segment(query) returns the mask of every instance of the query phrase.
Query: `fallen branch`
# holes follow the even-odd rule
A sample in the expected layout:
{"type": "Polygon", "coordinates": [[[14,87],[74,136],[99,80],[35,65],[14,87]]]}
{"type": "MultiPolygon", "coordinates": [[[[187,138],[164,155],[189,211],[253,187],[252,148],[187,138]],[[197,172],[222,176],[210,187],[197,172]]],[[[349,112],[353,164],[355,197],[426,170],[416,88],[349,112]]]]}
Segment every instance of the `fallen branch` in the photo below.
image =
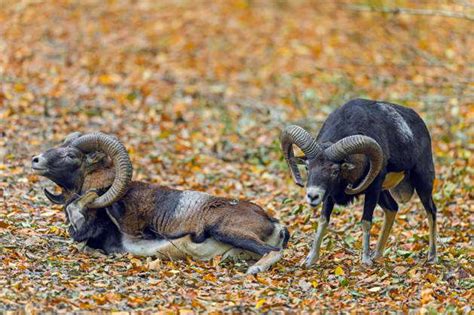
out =
{"type": "Polygon", "coordinates": [[[408,8],[377,8],[360,5],[349,5],[348,7],[352,10],[358,11],[375,12],[379,13],[398,14],[418,15],[431,16],[438,16],[452,18],[460,18],[469,20],[474,22],[474,15],[467,14],[462,12],[458,12],[445,10],[418,9],[408,8]]]}

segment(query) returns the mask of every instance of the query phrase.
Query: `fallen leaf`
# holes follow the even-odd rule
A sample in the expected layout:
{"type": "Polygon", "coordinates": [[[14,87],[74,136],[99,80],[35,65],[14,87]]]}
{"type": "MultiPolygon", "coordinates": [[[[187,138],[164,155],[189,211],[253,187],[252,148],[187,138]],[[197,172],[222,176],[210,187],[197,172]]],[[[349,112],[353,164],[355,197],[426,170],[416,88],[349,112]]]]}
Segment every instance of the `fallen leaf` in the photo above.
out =
{"type": "Polygon", "coordinates": [[[265,304],[266,300],[267,299],[262,299],[264,298],[260,299],[259,299],[255,305],[255,308],[258,309],[259,309],[265,304]]]}
{"type": "Polygon", "coordinates": [[[337,276],[343,276],[345,274],[343,269],[341,269],[343,268],[339,266],[335,268],[334,273],[337,276]]]}

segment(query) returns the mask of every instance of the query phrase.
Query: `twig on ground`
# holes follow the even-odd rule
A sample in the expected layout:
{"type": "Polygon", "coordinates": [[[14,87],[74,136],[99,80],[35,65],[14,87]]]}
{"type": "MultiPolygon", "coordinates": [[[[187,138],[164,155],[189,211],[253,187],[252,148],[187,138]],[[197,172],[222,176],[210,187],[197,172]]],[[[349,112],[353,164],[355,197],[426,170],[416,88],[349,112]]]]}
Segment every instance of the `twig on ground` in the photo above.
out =
{"type": "Polygon", "coordinates": [[[422,9],[406,8],[377,8],[360,5],[350,5],[348,6],[351,10],[360,11],[375,12],[380,13],[397,14],[418,15],[431,16],[435,16],[451,18],[457,18],[466,19],[474,22],[474,15],[467,14],[462,12],[443,10],[422,9]]]}

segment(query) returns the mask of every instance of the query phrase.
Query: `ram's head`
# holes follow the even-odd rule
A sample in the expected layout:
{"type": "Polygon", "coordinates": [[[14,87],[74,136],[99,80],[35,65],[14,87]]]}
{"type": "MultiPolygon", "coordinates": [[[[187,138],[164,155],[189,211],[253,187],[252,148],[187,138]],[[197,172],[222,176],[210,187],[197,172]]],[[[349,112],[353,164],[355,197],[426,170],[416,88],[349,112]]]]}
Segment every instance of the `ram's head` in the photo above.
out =
{"type": "Polygon", "coordinates": [[[383,151],[375,140],[363,135],[355,135],[346,137],[334,143],[319,143],[305,130],[299,126],[291,125],[284,129],[281,135],[281,146],[295,183],[303,188],[304,184],[301,175],[296,164],[304,163],[308,170],[308,176],[306,188],[306,198],[309,204],[314,207],[320,204],[324,197],[342,184],[345,184],[345,193],[351,195],[358,194],[364,191],[378,175],[383,165],[383,151]],[[294,157],[293,145],[297,146],[304,152],[304,158],[294,157]],[[365,177],[361,179],[365,171],[365,156],[370,164],[370,168],[365,177]],[[350,183],[360,182],[356,187],[352,187],[350,183]]]}
{"type": "Polygon", "coordinates": [[[132,166],[127,152],[124,146],[114,137],[101,133],[94,133],[83,135],[77,132],[69,135],[60,146],[52,148],[32,158],[32,168],[34,172],[51,180],[61,187],[63,193],[56,195],[45,189],[44,191],[46,196],[52,203],[63,204],[67,201],[67,196],[73,194],[80,194],[86,175],[98,168],[105,166],[110,162],[107,156],[110,157],[115,169],[115,177],[112,184],[106,193],[103,194],[87,207],[91,208],[101,208],[109,205],[120,198],[126,191],[132,176],[132,166]]]}

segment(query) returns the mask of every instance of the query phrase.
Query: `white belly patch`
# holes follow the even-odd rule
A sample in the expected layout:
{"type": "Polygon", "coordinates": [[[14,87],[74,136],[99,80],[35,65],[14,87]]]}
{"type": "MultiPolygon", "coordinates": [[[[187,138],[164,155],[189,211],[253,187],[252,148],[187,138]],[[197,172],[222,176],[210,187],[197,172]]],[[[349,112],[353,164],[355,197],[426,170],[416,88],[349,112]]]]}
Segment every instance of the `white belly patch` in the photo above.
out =
{"type": "Polygon", "coordinates": [[[122,241],[122,246],[126,252],[139,256],[161,256],[162,258],[173,259],[181,259],[188,256],[198,260],[209,260],[217,256],[230,257],[240,259],[246,259],[255,256],[248,252],[240,249],[234,248],[230,245],[218,241],[212,238],[210,238],[200,243],[196,243],[192,242],[190,237],[186,236],[178,239],[169,240],[145,240],[134,238],[123,234],[122,241]]]}
{"type": "Polygon", "coordinates": [[[138,239],[124,235],[123,234],[122,241],[122,245],[125,251],[133,254],[139,256],[152,256],[156,255],[167,246],[171,245],[169,241],[165,240],[144,240],[138,239]]]}

